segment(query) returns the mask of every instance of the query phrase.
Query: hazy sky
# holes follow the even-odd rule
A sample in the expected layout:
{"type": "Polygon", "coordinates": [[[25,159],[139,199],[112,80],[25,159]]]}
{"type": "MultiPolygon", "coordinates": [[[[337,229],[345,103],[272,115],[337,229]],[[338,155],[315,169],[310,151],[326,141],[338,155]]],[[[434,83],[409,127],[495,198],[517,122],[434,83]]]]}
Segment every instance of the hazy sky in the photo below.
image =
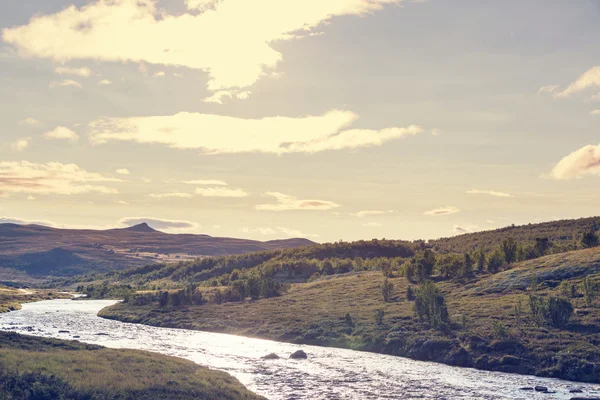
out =
{"type": "Polygon", "coordinates": [[[43,222],[61,227],[119,227],[153,218],[150,225],[171,232],[192,232],[266,240],[298,236],[324,241],[382,238],[431,238],[528,222],[597,215],[600,198],[600,135],[600,0],[476,0],[2,0],[0,12],[0,221],[43,222]]]}

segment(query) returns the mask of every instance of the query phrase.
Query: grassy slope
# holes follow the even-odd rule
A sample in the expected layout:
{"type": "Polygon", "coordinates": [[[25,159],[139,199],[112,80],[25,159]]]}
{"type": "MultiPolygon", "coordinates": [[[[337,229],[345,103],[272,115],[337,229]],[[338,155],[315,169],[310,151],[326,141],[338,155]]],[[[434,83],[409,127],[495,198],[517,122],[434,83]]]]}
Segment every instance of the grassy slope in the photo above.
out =
{"type": "MultiPolygon", "coordinates": [[[[553,288],[561,278],[577,284],[588,274],[598,281],[600,277],[600,248],[550,256],[519,264],[515,268],[492,276],[486,275],[469,280],[440,282],[439,286],[445,295],[454,324],[451,332],[443,333],[430,329],[414,318],[413,304],[404,298],[408,284],[404,278],[391,279],[395,286],[393,302],[383,303],[380,287],[383,281],[381,273],[369,272],[339,276],[293,286],[289,293],[281,297],[241,303],[209,304],[178,309],[159,309],[157,305],[143,306],[120,304],[102,311],[101,316],[130,322],[238,334],[292,342],[345,347],[393,354],[463,366],[472,366],[483,369],[532,374],[584,381],[600,382],[600,339],[600,309],[592,308],[575,316],[567,331],[535,326],[527,313],[520,322],[515,319],[514,307],[521,296],[525,313],[529,312],[525,289],[535,275],[542,284],[541,294],[557,294],[558,288],[553,288]],[[497,320],[509,328],[509,338],[495,339],[492,327],[497,320]],[[384,324],[379,327],[375,322],[375,316],[378,309],[385,310],[384,324]],[[346,312],[351,315],[354,326],[345,321],[346,312]],[[461,326],[463,319],[467,324],[466,330],[461,326]]],[[[584,308],[583,299],[576,298],[572,301],[577,308],[584,308]]]]}
{"type": "Polygon", "coordinates": [[[147,399],[166,398],[175,400],[200,399],[263,399],[245,389],[236,379],[225,373],[207,369],[189,361],[142,351],[126,350],[115,350],[73,342],[35,338],[11,333],[0,333],[0,379],[0,398],[6,398],[7,390],[16,395],[15,387],[7,387],[10,383],[9,377],[37,374],[58,378],[58,382],[48,385],[53,388],[59,387],[62,382],[68,389],[62,389],[62,393],[72,393],[64,398],[109,399],[147,399]],[[88,393],[92,397],[84,397],[88,393]]]}
{"type": "Polygon", "coordinates": [[[0,313],[21,309],[21,303],[23,303],[60,298],[70,298],[71,296],[67,294],[63,294],[50,290],[37,290],[33,289],[29,290],[22,290],[6,287],[0,285],[0,313]]]}

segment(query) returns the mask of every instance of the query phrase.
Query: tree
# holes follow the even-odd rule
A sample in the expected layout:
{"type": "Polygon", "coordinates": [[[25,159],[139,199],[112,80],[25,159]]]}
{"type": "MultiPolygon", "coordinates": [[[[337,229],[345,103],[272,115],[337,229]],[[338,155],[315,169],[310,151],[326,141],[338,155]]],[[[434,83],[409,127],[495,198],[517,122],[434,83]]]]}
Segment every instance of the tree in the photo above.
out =
{"type": "Polygon", "coordinates": [[[376,324],[379,326],[383,325],[383,321],[385,313],[383,310],[377,310],[376,317],[376,324]]]}
{"type": "Polygon", "coordinates": [[[440,257],[438,257],[437,264],[438,269],[441,274],[448,278],[452,278],[456,277],[463,265],[463,258],[457,254],[447,254],[440,257]]]}
{"type": "Polygon", "coordinates": [[[169,301],[169,292],[165,291],[166,292],[160,292],[159,295],[159,303],[160,307],[165,307],[168,305],[169,301]]]}
{"type": "Polygon", "coordinates": [[[510,237],[503,240],[501,247],[502,247],[502,251],[504,255],[504,259],[507,264],[510,264],[516,261],[517,250],[518,248],[517,243],[514,238],[510,237]]]}
{"type": "Polygon", "coordinates": [[[594,229],[595,228],[591,228],[588,232],[584,233],[581,240],[581,243],[584,248],[588,248],[597,247],[599,244],[599,238],[594,229]]]}
{"type": "Polygon", "coordinates": [[[248,295],[253,299],[251,300],[256,300],[260,297],[261,291],[261,284],[260,280],[255,274],[251,274],[246,281],[246,291],[248,295]]]}
{"type": "Polygon", "coordinates": [[[470,254],[469,253],[465,253],[464,257],[464,261],[462,267],[460,271],[460,276],[465,277],[472,275],[474,262],[470,254]]]}
{"type": "Polygon", "coordinates": [[[434,252],[430,249],[426,249],[426,250],[418,252],[413,258],[414,264],[419,264],[423,266],[424,270],[424,276],[429,277],[432,275],[434,267],[436,263],[436,257],[434,252]]]}
{"type": "Polygon", "coordinates": [[[394,287],[393,283],[391,282],[386,278],[383,283],[383,284],[381,288],[384,301],[387,302],[389,301],[392,294],[394,287]]]}
{"type": "Polygon", "coordinates": [[[240,280],[236,280],[233,284],[233,290],[238,293],[239,299],[239,300],[243,302],[246,298],[247,297],[246,284],[244,281],[240,280]]]}
{"type": "Polygon", "coordinates": [[[488,271],[491,273],[496,273],[504,264],[504,256],[502,252],[498,249],[496,249],[489,258],[488,261],[488,271]]]}
{"type": "Polygon", "coordinates": [[[536,238],[535,247],[535,249],[537,257],[541,257],[546,255],[551,246],[551,242],[550,242],[549,238],[545,237],[543,238],[536,238]]]}
{"type": "Polygon", "coordinates": [[[415,294],[412,286],[408,286],[407,289],[406,297],[408,301],[414,301],[415,299],[415,294]]]}
{"type": "Polygon", "coordinates": [[[476,255],[477,270],[479,273],[483,273],[485,269],[486,261],[486,256],[485,251],[483,247],[480,247],[477,252],[476,255]]]}
{"type": "Polygon", "coordinates": [[[426,320],[436,329],[445,327],[449,321],[448,312],[444,297],[434,283],[428,280],[420,284],[416,291],[416,296],[414,309],[416,314],[420,320],[426,320]]]}
{"type": "Polygon", "coordinates": [[[571,302],[563,298],[551,297],[547,299],[546,319],[548,324],[556,328],[563,328],[567,326],[569,322],[574,310],[571,302]]]}

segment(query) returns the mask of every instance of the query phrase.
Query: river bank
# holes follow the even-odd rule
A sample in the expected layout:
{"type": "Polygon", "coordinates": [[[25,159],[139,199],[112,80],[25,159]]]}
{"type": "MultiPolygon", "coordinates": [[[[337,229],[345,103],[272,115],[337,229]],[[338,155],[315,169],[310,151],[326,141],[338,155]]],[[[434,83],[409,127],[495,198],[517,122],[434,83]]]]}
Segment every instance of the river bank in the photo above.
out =
{"type": "Polygon", "coordinates": [[[564,379],[572,381],[600,383],[600,352],[598,348],[596,323],[600,317],[596,309],[590,309],[587,314],[577,318],[569,328],[564,330],[552,329],[534,324],[525,317],[516,316],[513,309],[524,293],[517,290],[500,293],[474,292],[483,287],[482,282],[443,282],[440,287],[446,298],[454,322],[450,330],[443,332],[429,328],[414,317],[413,306],[405,297],[408,284],[405,279],[391,279],[395,286],[391,302],[382,302],[380,287],[384,280],[380,273],[371,272],[297,285],[285,296],[254,301],[171,308],[162,308],[155,304],[138,306],[125,302],[102,310],[99,315],[104,318],[156,326],[233,334],[292,343],[344,348],[407,357],[415,360],[432,361],[449,365],[495,371],[564,379]],[[376,315],[381,309],[384,313],[381,323],[376,323],[376,315]]]}
{"type": "Polygon", "coordinates": [[[144,350],[184,358],[201,365],[228,373],[236,378],[251,391],[272,400],[288,400],[292,398],[299,400],[378,400],[384,398],[401,398],[405,400],[450,398],[454,400],[513,400],[517,398],[563,400],[569,400],[574,396],[569,391],[579,389],[584,397],[600,397],[600,385],[581,384],[553,379],[453,367],[436,363],[424,362],[386,355],[335,348],[300,345],[213,333],[154,327],[99,318],[97,314],[101,309],[116,302],[95,300],[85,301],[55,300],[24,304],[23,310],[0,315],[0,330],[9,330],[49,338],[63,339],[76,337],[79,342],[114,348],[124,348],[144,350]],[[521,387],[545,386],[553,393],[523,392],[521,387]],[[307,360],[292,360],[289,355],[301,349],[309,355],[307,360]],[[281,359],[265,360],[261,358],[270,353],[278,354],[281,359]]]}

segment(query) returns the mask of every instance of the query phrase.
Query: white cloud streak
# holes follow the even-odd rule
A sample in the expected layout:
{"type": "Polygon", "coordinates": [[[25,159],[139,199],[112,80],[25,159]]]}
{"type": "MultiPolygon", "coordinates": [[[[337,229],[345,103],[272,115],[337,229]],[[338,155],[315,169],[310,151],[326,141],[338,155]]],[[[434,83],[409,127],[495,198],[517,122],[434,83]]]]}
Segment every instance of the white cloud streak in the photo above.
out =
{"type": "Polygon", "coordinates": [[[205,197],[220,197],[239,198],[246,197],[250,194],[241,189],[234,189],[219,187],[211,187],[207,188],[198,188],[195,190],[195,194],[205,197]]]}
{"type": "Polygon", "coordinates": [[[60,81],[52,81],[49,85],[50,88],[63,87],[74,87],[80,89],[84,87],[78,82],[73,80],[64,80],[60,81]]]}
{"type": "Polygon", "coordinates": [[[257,205],[255,210],[266,211],[285,211],[302,210],[321,211],[334,209],[340,207],[340,205],[332,201],[318,200],[301,200],[296,197],[277,192],[266,192],[265,196],[273,197],[276,201],[275,203],[257,205]]]}
{"type": "Polygon", "coordinates": [[[141,62],[171,66],[183,66],[208,72],[210,77],[208,88],[213,91],[236,87],[240,88],[252,86],[267,70],[274,69],[284,56],[270,46],[274,42],[311,34],[314,29],[338,16],[353,15],[364,16],[391,4],[399,4],[402,0],[254,0],[231,0],[223,1],[187,0],[186,4],[190,9],[203,11],[198,14],[169,15],[152,0],[96,0],[80,8],[72,5],[54,14],[36,15],[25,25],[4,29],[2,35],[4,42],[15,47],[21,57],[48,58],[62,63],[72,60],[89,59],[116,62],[141,62]]]}
{"type": "Polygon", "coordinates": [[[446,206],[448,207],[444,207],[438,208],[424,212],[424,215],[431,216],[442,216],[455,214],[461,211],[457,207],[451,206],[446,206]]]}
{"type": "Polygon", "coordinates": [[[470,194],[474,194],[487,195],[495,197],[501,197],[508,198],[515,197],[515,196],[509,193],[496,191],[489,190],[485,190],[471,189],[473,190],[469,190],[465,193],[470,194]]]}
{"type": "Polygon", "coordinates": [[[281,154],[292,153],[312,153],[329,150],[354,149],[365,147],[379,146],[388,141],[422,133],[423,129],[415,125],[404,128],[391,128],[379,130],[359,129],[342,130],[358,118],[356,114],[346,111],[333,110],[321,116],[309,116],[297,118],[285,117],[274,117],[258,119],[246,119],[209,114],[187,113],[183,112],[172,116],[165,116],[122,118],[105,118],[89,122],[90,138],[93,144],[101,144],[111,141],[126,141],[161,144],[178,149],[199,149],[206,154],[261,153],[281,154]]]}
{"type": "Polygon", "coordinates": [[[600,87],[600,66],[595,66],[584,73],[575,81],[568,86],[563,92],[556,93],[556,97],[567,97],[577,93],[579,93],[591,88],[600,87]]]}
{"type": "Polygon", "coordinates": [[[44,164],[38,164],[25,161],[19,162],[0,162],[0,193],[10,194],[14,193],[35,194],[75,195],[88,193],[109,194],[118,193],[116,189],[96,184],[102,182],[120,182],[120,180],[89,172],[74,164],[63,164],[56,162],[52,162],[44,164]]]}
{"type": "Polygon", "coordinates": [[[24,138],[18,140],[13,143],[12,142],[11,148],[15,151],[22,151],[29,147],[31,140],[31,138],[24,138]]]}
{"type": "Polygon", "coordinates": [[[89,77],[92,75],[92,71],[89,68],[85,67],[78,68],[66,67],[57,67],[55,70],[56,73],[62,75],[74,75],[82,77],[89,77]]]}
{"type": "Polygon", "coordinates": [[[52,139],[65,140],[76,141],[79,139],[79,135],[75,132],[70,129],[63,126],[59,126],[51,131],[46,132],[43,136],[47,139],[52,139]]]}

